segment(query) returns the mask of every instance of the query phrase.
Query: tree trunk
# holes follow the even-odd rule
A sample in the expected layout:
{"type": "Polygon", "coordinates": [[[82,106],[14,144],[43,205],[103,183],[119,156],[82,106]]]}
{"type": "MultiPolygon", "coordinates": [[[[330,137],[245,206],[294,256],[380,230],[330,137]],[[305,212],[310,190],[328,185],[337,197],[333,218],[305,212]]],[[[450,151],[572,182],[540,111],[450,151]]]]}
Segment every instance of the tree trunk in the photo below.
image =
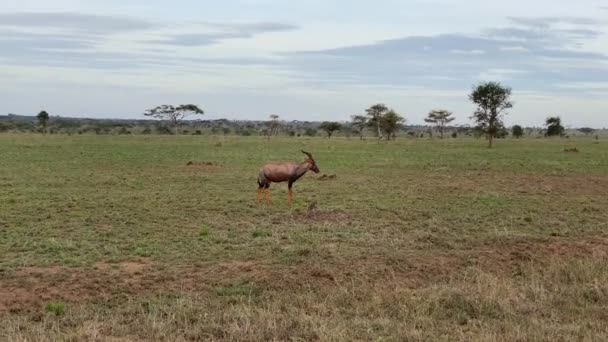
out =
{"type": "Polygon", "coordinates": [[[440,126],[440,139],[443,139],[444,137],[444,130],[443,126],[440,126]]]}
{"type": "Polygon", "coordinates": [[[491,131],[489,134],[489,146],[487,147],[492,148],[493,140],[493,134],[491,131]]]}
{"type": "Polygon", "coordinates": [[[377,130],[378,138],[378,142],[380,142],[381,138],[382,138],[380,126],[380,117],[377,117],[377,130]]]}

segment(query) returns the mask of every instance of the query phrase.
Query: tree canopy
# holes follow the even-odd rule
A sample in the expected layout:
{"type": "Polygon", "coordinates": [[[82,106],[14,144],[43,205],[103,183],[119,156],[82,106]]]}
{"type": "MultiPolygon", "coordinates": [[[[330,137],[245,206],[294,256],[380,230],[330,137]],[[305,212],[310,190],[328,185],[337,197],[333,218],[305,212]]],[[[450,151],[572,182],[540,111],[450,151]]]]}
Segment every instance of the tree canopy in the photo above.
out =
{"type": "Polygon", "coordinates": [[[502,119],[508,109],[513,108],[513,103],[510,99],[512,91],[511,88],[503,86],[497,82],[484,82],[475,87],[469,97],[472,102],[478,106],[471,118],[476,122],[479,129],[486,134],[489,140],[489,147],[492,147],[493,138],[497,135],[498,131],[504,126],[502,119]]]}
{"type": "Polygon", "coordinates": [[[351,124],[353,128],[353,130],[357,132],[361,140],[363,139],[364,135],[365,128],[368,124],[368,120],[366,116],[362,115],[355,115],[351,116],[351,124]]]}
{"type": "Polygon", "coordinates": [[[325,131],[329,139],[331,137],[335,131],[339,131],[342,127],[341,123],[335,122],[329,122],[325,121],[327,122],[322,122],[318,128],[324,131],[325,131]]]}
{"type": "Polygon", "coordinates": [[[522,126],[518,125],[514,125],[512,128],[512,133],[513,137],[517,138],[521,138],[523,136],[524,132],[522,126]]]}
{"type": "Polygon", "coordinates": [[[149,110],[144,113],[145,116],[147,116],[162,120],[168,120],[172,122],[174,126],[176,135],[177,134],[178,124],[181,121],[193,115],[203,115],[204,111],[197,106],[193,104],[188,104],[184,105],[180,105],[176,107],[171,105],[162,105],[149,110]]]}
{"type": "Polygon", "coordinates": [[[452,115],[453,113],[446,110],[432,110],[428,115],[426,119],[425,117],[425,122],[435,124],[440,133],[441,139],[443,139],[444,135],[445,126],[451,122],[456,119],[452,115]]]}
{"type": "Polygon", "coordinates": [[[390,140],[391,138],[395,138],[397,132],[405,121],[403,117],[398,114],[393,110],[389,110],[388,112],[381,117],[381,125],[382,129],[386,135],[387,140],[390,140]]]}
{"type": "Polygon", "coordinates": [[[561,124],[561,118],[558,116],[554,117],[550,117],[546,119],[547,132],[546,133],[547,136],[560,136],[564,134],[565,130],[565,129],[561,124]]]}
{"type": "Polygon", "coordinates": [[[43,133],[46,133],[46,131],[48,123],[50,117],[48,113],[47,112],[43,110],[36,116],[38,121],[38,123],[41,128],[43,133]]]}
{"type": "Polygon", "coordinates": [[[387,106],[383,104],[376,104],[365,110],[369,118],[368,125],[376,129],[377,134],[379,141],[382,137],[382,131],[381,127],[382,123],[382,116],[386,114],[389,110],[387,106]]]}

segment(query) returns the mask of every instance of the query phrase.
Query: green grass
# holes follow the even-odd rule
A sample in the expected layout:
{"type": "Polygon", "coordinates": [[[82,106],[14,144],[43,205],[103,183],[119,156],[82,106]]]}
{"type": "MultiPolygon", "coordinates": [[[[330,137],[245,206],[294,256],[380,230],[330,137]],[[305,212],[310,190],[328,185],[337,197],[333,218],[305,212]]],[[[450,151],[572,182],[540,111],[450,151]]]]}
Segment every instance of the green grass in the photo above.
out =
{"type": "Polygon", "coordinates": [[[0,135],[0,340],[87,340],[96,336],[134,340],[284,340],[292,338],[303,340],[560,340],[607,338],[604,309],[608,303],[606,258],[608,219],[608,142],[585,139],[543,139],[499,140],[491,151],[481,139],[401,139],[390,144],[354,139],[282,138],[269,141],[257,137],[71,136],[0,135]],[[257,171],[267,161],[303,161],[302,149],[312,152],[322,173],[308,175],[294,184],[294,207],[288,209],[286,184],[274,184],[271,189],[273,207],[256,204],[257,171]],[[46,303],[69,303],[70,310],[57,316],[43,315],[46,303]],[[564,148],[577,147],[580,153],[563,153],[564,148]],[[337,175],[333,179],[319,180],[322,174],[337,175]]]}

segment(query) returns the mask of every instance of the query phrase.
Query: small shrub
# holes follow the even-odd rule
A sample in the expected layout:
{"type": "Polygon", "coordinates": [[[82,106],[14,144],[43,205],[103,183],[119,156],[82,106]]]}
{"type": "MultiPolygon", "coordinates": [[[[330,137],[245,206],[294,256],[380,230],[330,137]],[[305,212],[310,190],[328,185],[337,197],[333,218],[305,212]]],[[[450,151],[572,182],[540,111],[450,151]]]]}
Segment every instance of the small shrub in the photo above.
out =
{"type": "Polygon", "coordinates": [[[199,232],[199,236],[200,240],[204,240],[208,239],[208,238],[210,234],[209,228],[207,226],[203,226],[200,230],[199,232]]]}
{"type": "Polygon", "coordinates": [[[228,287],[224,287],[216,288],[215,291],[216,295],[221,297],[242,296],[254,296],[258,295],[260,291],[252,286],[248,284],[239,284],[228,287]]]}
{"type": "Polygon", "coordinates": [[[193,132],[193,135],[202,135],[202,131],[200,130],[195,130],[195,132],[193,132]]]}
{"type": "Polygon", "coordinates": [[[158,127],[157,128],[157,132],[158,134],[171,135],[173,134],[172,130],[169,127],[165,126],[160,126],[158,127]]]}
{"type": "Polygon", "coordinates": [[[457,138],[458,137],[458,133],[457,132],[453,132],[451,136],[453,137],[451,138],[457,138]]]}
{"type": "Polygon", "coordinates": [[[524,131],[522,126],[518,125],[514,125],[512,128],[512,133],[513,137],[517,138],[521,138],[524,134],[524,131]]]}
{"type": "Polygon", "coordinates": [[[305,131],[304,135],[306,136],[313,137],[317,136],[317,130],[312,128],[307,128],[305,131]]]}
{"type": "Polygon", "coordinates": [[[45,310],[46,312],[56,316],[60,316],[64,314],[65,312],[65,305],[62,303],[50,303],[45,306],[45,310]]]}
{"type": "Polygon", "coordinates": [[[255,238],[259,238],[268,237],[272,236],[272,232],[270,230],[262,229],[258,229],[253,232],[252,235],[255,238]]]}

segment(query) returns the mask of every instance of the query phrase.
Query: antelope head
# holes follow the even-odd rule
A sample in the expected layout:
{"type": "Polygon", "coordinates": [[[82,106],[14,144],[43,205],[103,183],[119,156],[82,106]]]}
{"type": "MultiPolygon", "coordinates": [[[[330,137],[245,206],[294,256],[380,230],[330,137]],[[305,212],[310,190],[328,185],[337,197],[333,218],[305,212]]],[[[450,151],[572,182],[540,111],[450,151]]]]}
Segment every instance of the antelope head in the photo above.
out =
{"type": "Polygon", "coordinates": [[[314,159],[310,153],[302,150],[301,152],[305,154],[309,158],[305,161],[309,164],[309,169],[314,172],[319,174],[319,170],[314,159]]]}

